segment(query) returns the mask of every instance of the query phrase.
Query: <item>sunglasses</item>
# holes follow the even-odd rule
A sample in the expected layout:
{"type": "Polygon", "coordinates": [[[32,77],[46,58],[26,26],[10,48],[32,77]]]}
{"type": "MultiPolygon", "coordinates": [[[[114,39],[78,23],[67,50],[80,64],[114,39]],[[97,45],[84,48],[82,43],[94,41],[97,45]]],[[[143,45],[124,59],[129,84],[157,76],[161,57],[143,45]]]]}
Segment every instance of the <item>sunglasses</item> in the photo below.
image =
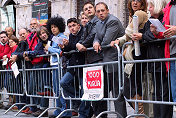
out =
{"type": "Polygon", "coordinates": [[[141,2],[141,0],[130,0],[133,2],[141,2]]]}

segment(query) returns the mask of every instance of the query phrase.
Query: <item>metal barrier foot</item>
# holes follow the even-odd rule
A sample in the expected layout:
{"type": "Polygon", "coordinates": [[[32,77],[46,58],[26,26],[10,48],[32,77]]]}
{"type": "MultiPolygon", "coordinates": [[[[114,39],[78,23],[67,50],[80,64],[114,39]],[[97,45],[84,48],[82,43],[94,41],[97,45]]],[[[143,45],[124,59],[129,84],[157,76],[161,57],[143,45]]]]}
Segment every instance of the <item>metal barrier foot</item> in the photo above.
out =
{"type": "Polygon", "coordinates": [[[6,110],[4,114],[8,114],[6,113],[8,112],[16,105],[25,105],[25,103],[17,103],[13,104],[8,110],[6,110]]]}
{"type": "Polygon", "coordinates": [[[58,107],[50,107],[46,109],[36,118],[38,118],[42,117],[44,113],[51,109],[62,109],[58,107]]]}
{"type": "Polygon", "coordinates": [[[100,115],[107,114],[115,114],[119,117],[117,118],[123,118],[118,112],[112,111],[103,111],[105,112],[101,112],[96,118],[100,118],[102,116],[100,115]]]}
{"type": "Polygon", "coordinates": [[[63,111],[55,118],[60,118],[61,117],[63,113],[71,111],[76,111],[73,109],[67,109],[63,111]]]}
{"type": "Polygon", "coordinates": [[[147,115],[143,114],[131,114],[133,115],[129,115],[125,118],[137,117],[138,118],[138,117],[149,118],[147,115]]]}

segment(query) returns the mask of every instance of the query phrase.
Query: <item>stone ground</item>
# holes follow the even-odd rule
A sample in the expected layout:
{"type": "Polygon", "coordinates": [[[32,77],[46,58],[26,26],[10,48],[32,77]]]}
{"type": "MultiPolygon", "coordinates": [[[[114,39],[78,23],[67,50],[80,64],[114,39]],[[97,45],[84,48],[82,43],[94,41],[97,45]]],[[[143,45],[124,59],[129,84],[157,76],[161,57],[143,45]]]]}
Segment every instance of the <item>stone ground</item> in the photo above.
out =
{"type": "MultiPolygon", "coordinates": [[[[7,110],[1,109],[0,110],[0,118],[30,118],[28,117],[32,118],[36,118],[31,115],[28,115],[21,113],[17,116],[14,116],[17,112],[10,111],[6,114],[3,113],[7,110]]],[[[128,103],[127,104],[127,111],[128,115],[135,113],[134,112],[134,110],[130,107],[128,103]]],[[[108,118],[114,118],[117,116],[113,115],[108,115],[108,118]]],[[[113,111],[114,110],[114,106],[112,101],[111,103],[111,107],[113,111]]],[[[53,105],[53,100],[50,100],[50,105],[53,105]]],[[[53,111],[54,110],[50,110],[49,113],[49,115],[51,115],[53,111]]],[[[174,112],[173,118],[176,118],[176,112],[174,112]]],[[[4,102],[4,105],[6,105],[8,104],[4,102]]],[[[7,96],[5,96],[5,99],[7,99],[7,96]]],[[[78,118],[76,117],[71,117],[74,118],[78,118]]]]}

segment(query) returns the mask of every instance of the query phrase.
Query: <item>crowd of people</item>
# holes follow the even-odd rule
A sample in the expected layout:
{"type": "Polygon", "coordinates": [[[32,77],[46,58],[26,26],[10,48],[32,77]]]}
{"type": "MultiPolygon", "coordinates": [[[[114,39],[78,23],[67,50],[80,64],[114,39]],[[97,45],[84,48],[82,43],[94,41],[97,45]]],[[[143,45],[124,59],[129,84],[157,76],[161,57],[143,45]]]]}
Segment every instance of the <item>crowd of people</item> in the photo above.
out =
{"type": "MultiPolygon", "coordinates": [[[[66,65],[70,66],[117,61],[118,59],[115,44],[121,46],[126,42],[140,41],[141,56],[135,56],[134,51],[134,45],[128,45],[123,52],[124,59],[128,61],[133,60],[157,59],[162,58],[173,58],[176,56],[175,39],[169,40],[164,40],[157,42],[150,42],[158,39],[169,38],[172,36],[176,35],[176,20],[174,16],[176,15],[176,0],[172,0],[168,2],[165,0],[142,0],[128,0],[129,18],[129,24],[125,29],[119,19],[110,13],[108,7],[104,2],[100,2],[95,5],[90,2],[86,2],[83,7],[83,12],[81,12],[79,19],[75,18],[69,18],[66,24],[64,18],[60,16],[56,16],[49,18],[45,26],[40,26],[38,20],[34,18],[30,20],[30,29],[22,28],[18,30],[19,38],[16,37],[12,28],[8,27],[3,31],[0,32],[0,58],[4,61],[8,59],[8,62],[4,68],[1,65],[1,69],[10,69],[13,64],[17,63],[19,69],[22,69],[22,62],[25,61],[25,68],[30,69],[44,68],[49,67],[54,68],[58,66],[60,61],[67,60],[66,65]],[[162,22],[167,31],[162,32],[158,32],[157,28],[150,23],[147,11],[147,7],[152,19],[157,19],[162,22]],[[133,17],[134,15],[138,16],[138,25],[139,33],[133,33],[133,17]],[[57,53],[60,57],[59,59],[55,54],[49,57],[36,57],[37,55],[50,54],[54,54],[57,53]],[[68,52],[72,50],[76,50],[78,51],[68,56],[64,55],[64,52],[68,52]],[[69,37],[64,34],[66,26],[67,25],[70,32],[69,37]],[[112,46],[110,47],[102,49],[102,46],[110,45],[112,46]],[[86,50],[91,47],[95,50],[86,50]],[[61,39],[61,42],[55,41],[61,39]]],[[[125,74],[124,83],[124,90],[119,99],[114,101],[115,111],[117,112],[123,117],[127,117],[126,102],[123,97],[141,100],[143,99],[142,92],[142,82],[141,78],[147,66],[152,75],[151,80],[155,89],[153,92],[153,100],[162,101],[168,101],[171,99],[176,103],[176,84],[175,61],[168,62],[156,63],[149,63],[149,65],[131,64],[126,64],[124,70],[125,74]],[[169,86],[171,86],[171,93],[169,91],[169,86]],[[168,82],[168,78],[170,78],[170,82],[168,82]],[[170,93],[172,96],[170,99],[170,93]]],[[[48,77],[47,73],[30,73],[26,83],[28,84],[27,88],[28,94],[45,96],[43,95],[53,96],[53,92],[58,97],[56,100],[56,106],[61,109],[56,109],[50,117],[53,118],[58,116],[63,111],[69,108],[69,101],[64,99],[64,97],[59,93],[61,86],[65,95],[74,98],[77,93],[74,86],[75,78],[78,78],[81,86],[81,95],[83,95],[83,72],[82,68],[77,69],[67,68],[61,78],[58,69],[52,69],[52,80],[45,79],[43,83],[39,83],[39,86],[43,84],[46,91],[34,91],[35,81],[39,79],[35,74],[45,75],[43,76],[48,77]],[[52,86],[47,85],[51,82],[52,86]]],[[[107,101],[97,101],[93,102],[87,101],[81,101],[75,100],[73,103],[74,108],[78,110],[79,118],[89,118],[98,116],[102,112],[107,110],[107,101]]],[[[112,92],[112,96],[116,98],[119,93],[119,89],[118,70],[117,65],[109,65],[103,67],[104,77],[104,97],[107,98],[110,91],[112,92]]],[[[45,109],[49,107],[49,99],[44,97],[33,97],[32,102],[38,106],[32,106],[25,108],[22,112],[27,114],[31,114],[38,117],[45,109]]],[[[154,118],[172,118],[173,114],[173,105],[157,104],[153,105],[154,118]]],[[[18,103],[20,99],[27,104],[31,104],[28,96],[25,95],[21,97],[18,96],[14,97],[9,95],[9,103],[6,107],[7,110],[13,103],[18,103]]],[[[71,111],[63,113],[61,118],[69,118],[74,115],[71,111]]],[[[138,103],[139,113],[144,114],[145,112],[143,103],[138,103]]],[[[22,74],[19,74],[15,80],[19,82],[19,86],[23,86],[22,74]]],[[[10,85],[6,85],[0,80],[0,89],[10,85]]],[[[21,109],[24,105],[17,105],[12,108],[15,109],[21,109]]],[[[13,92],[19,91],[23,93],[23,89],[16,87],[17,90],[13,92]]],[[[136,108],[134,103],[130,103],[132,108],[136,108]]],[[[104,114],[100,117],[106,118],[108,114],[104,114]]],[[[0,104],[0,108],[4,107],[2,101],[0,104]]],[[[10,81],[7,77],[6,84],[10,81]]],[[[48,116],[47,111],[43,116],[48,116]]],[[[1,78],[3,74],[4,73],[0,73],[1,78]]]]}

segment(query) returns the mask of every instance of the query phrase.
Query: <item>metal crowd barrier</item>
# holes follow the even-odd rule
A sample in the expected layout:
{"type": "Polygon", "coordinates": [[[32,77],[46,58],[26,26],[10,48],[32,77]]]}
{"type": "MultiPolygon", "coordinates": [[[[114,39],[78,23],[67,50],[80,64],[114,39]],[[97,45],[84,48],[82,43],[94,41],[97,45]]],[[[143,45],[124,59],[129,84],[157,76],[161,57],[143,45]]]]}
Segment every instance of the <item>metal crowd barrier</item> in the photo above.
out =
{"type": "MultiPolygon", "coordinates": [[[[140,108],[144,107],[143,103],[151,104],[149,103],[156,105],[156,104],[165,105],[176,105],[176,103],[172,101],[171,95],[170,76],[170,71],[166,72],[165,62],[168,62],[168,66],[171,61],[175,61],[176,63],[176,58],[170,58],[150,59],[143,59],[129,60],[125,60],[123,56],[122,59],[122,73],[123,87],[123,91],[126,101],[130,102],[132,107],[134,108],[135,112],[134,114],[127,116],[127,118],[134,117],[143,117],[148,118],[148,116],[144,114],[140,114],[140,108]],[[131,75],[127,74],[130,67],[131,69],[131,75]],[[148,75],[151,74],[151,76],[148,75]],[[160,68],[159,70],[157,69],[160,68]],[[151,95],[152,92],[152,97],[151,95]]],[[[124,51],[124,50],[127,45],[132,45],[132,43],[128,42],[123,45],[122,50],[122,55],[124,51]]],[[[158,39],[158,40],[150,42],[162,41],[167,39],[158,39]]],[[[172,37],[169,39],[175,39],[176,37],[172,37]]]]}
{"type": "MultiPolygon", "coordinates": [[[[25,103],[21,103],[20,97],[24,96],[24,82],[23,75],[24,77],[23,68],[19,68],[19,70],[20,74],[15,78],[15,77],[12,70],[10,68],[9,62],[7,65],[3,66],[2,64],[3,60],[1,60],[0,75],[0,90],[1,88],[0,94],[3,96],[7,95],[11,96],[12,101],[11,102],[15,102],[13,100],[13,96],[18,96],[19,98],[19,103],[12,103],[12,105],[5,113],[5,114],[12,108],[16,105],[25,105],[25,103]]],[[[10,101],[1,100],[3,101],[1,102],[10,102],[10,101]]],[[[21,66],[23,65],[23,61],[21,61],[21,66]]]]}
{"type": "MultiPolygon", "coordinates": [[[[105,62],[101,62],[92,64],[88,64],[71,66],[67,66],[67,69],[71,69],[75,71],[78,74],[73,75],[73,80],[71,84],[71,85],[74,89],[72,94],[66,94],[66,90],[65,89],[61,89],[61,91],[63,98],[70,101],[70,108],[65,110],[58,115],[57,118],[61,117],[61,115],[65,112],[72,111],[76,111],[73,108],[72,104],[74,104],[76,100],[77,101],[81,102],[82,98],[82,94],[81,92],[83,88],[81,87],[85,84],[82,82],[84,78],[83,76],[82,78],[80,74],[85,72],[82,72],[83,68],[91,67],[95,67],[94,69],[96,70],[96,66],[103,66],[104,80],[104,91],[107,91],[104,93],[104,97],[100,100],[96,101],[106,101],[107,103],[107,111],[102,112],[96,117],[98,118],[102,116],[104,114],[116,114],[117,116],[122,118],[122,116],[118,113],[114,111],[111,110],[110,101],[117,101],[120,97],[122,92],[122,88],[121,71],[121,56],[120,49],[118,45],[116,45],[118,58],[117,61],[105,62]]],[[[79,52],[77,51],[71,51],[69,52],[64,53],[66,54],[71,54],[79,52]]],[[[109,46],[105,46],[101,48],[103,49],[108,48],[113,48],[108,45],[109,46]]],[[[89,97],[93,97],[91,96],[97,97],[95,96],[99,94],[94,95],[96,94],[89,94],[89,97]]],[[[87,51],[93,50],[93,48],[88,48],[87,51]]],[[[90,102],[97,102],[95,101],[91,99],[90,102]]],[[[63,74],[62,77],[65,75],[62,73],[60,74],[63,74]]],[[[88,79],[87,82],[88,84],[88,79]]],[[[62,69],[63,71],[63,68],[62,69]]]]}

